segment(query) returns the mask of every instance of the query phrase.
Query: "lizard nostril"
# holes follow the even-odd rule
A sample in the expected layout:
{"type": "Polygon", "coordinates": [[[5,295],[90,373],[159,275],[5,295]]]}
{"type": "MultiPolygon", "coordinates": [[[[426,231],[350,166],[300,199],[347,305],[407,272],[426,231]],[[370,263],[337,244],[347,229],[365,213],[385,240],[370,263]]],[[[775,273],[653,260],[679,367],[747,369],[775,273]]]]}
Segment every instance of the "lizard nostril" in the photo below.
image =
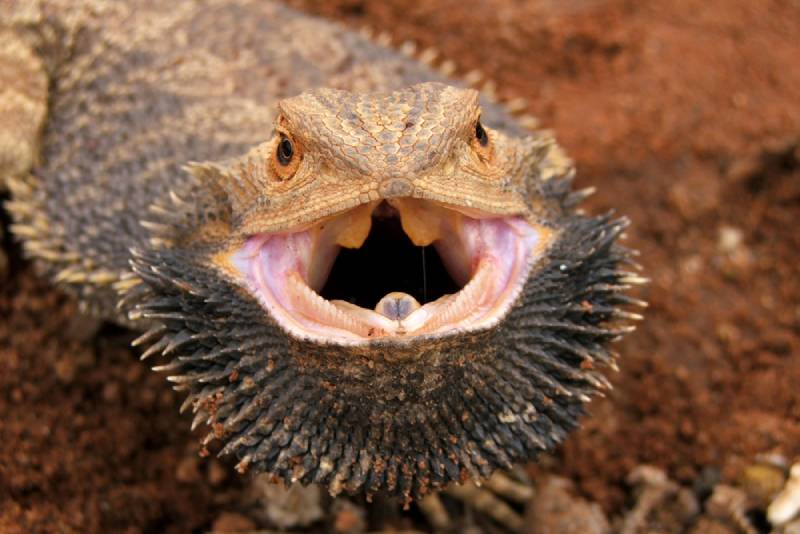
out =
{"type": "Polygon", "coordinates": [[[405,196],[409,196],[413,190],[413,186],[408,180],[399,178],[391,178],[383,181],[379,186],[378,190],[382,198],[392,198],[405,196]]]}

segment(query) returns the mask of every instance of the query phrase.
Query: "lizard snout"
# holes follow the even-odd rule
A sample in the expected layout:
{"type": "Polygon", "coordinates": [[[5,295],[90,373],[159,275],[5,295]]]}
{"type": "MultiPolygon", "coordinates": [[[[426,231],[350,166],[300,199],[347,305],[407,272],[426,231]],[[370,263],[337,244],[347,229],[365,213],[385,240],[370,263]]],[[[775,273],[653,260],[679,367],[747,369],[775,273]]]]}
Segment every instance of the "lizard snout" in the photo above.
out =
{"type": "Polygon", "coordinates": [[[413,186],[407,179],[399,178],[391,178],[382,181],[379,185],[378,192],[382,198],[387,199],[391,198],[411,196],[413,190],[413,186]]]}

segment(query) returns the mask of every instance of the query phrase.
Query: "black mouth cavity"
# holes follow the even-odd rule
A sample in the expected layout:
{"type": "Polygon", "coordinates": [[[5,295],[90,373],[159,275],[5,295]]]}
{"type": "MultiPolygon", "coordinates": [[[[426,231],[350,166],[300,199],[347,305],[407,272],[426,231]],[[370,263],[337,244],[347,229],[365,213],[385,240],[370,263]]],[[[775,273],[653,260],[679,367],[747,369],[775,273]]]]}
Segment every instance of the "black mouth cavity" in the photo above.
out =
{"type": "Polygon", "coordinates": [[[414,245],[403,230],[397,212],[383,203],[373,213],[371,230],[364,244],[358,249],[341,249],[333,266],[327,281],[319,294],[327,300],[343,300],[364,308],[373,309],[380,299],[390,292],[403,292],[412,296],[421,304],[433,301],[445,295],[457,292],[462,288],[452,280],[434,246],[419,247],[414,245]]]}

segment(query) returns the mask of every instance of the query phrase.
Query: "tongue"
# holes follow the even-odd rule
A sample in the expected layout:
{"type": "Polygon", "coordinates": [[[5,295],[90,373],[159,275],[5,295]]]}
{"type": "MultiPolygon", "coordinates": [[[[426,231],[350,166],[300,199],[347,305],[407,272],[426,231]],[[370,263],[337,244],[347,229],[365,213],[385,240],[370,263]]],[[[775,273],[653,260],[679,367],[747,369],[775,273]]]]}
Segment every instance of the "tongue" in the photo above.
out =
{"type": "Polygon", "coordinates": [[[392,320],[401,321],[414,311],[420,308],[420,303],[413,297],[407,293],[399,292],[391,292],[382,298],[373,309],[378,313],[392,320]]]}

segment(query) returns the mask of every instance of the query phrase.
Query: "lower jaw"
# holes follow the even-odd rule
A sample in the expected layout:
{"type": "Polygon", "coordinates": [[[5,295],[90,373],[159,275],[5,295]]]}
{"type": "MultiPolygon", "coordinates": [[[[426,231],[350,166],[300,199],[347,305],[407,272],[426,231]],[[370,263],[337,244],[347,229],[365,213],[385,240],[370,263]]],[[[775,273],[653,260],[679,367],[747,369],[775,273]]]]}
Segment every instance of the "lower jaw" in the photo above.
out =
{"type": "Polygon", "coordinates": [[[533,226],[520,217],[473,217],[425,201],[402,199],[391,203],[401,219],[403,228],[416,245],[433,244],[454,280],[463,286],[460,290],[421,305],[408,294],[392,293],[381,299],[374,310],[339,300],[327,300],[319,294],[342,244],[357,249],[369,233],[370,218],[376,205],[365,205],[319,225],[291,233],[254,235],[232,255],[231,260],[247,290],[255,296],[274,321],[293,337],[328,344],[356,345],[380,341],[408,342],[421,337],[436,337],[490,328],[502,320],[516,300],[537,260],[543,253],[552,236],[547,229],[533,226]],[[354,237],[354,227],[361,236],[354,237]]]}

